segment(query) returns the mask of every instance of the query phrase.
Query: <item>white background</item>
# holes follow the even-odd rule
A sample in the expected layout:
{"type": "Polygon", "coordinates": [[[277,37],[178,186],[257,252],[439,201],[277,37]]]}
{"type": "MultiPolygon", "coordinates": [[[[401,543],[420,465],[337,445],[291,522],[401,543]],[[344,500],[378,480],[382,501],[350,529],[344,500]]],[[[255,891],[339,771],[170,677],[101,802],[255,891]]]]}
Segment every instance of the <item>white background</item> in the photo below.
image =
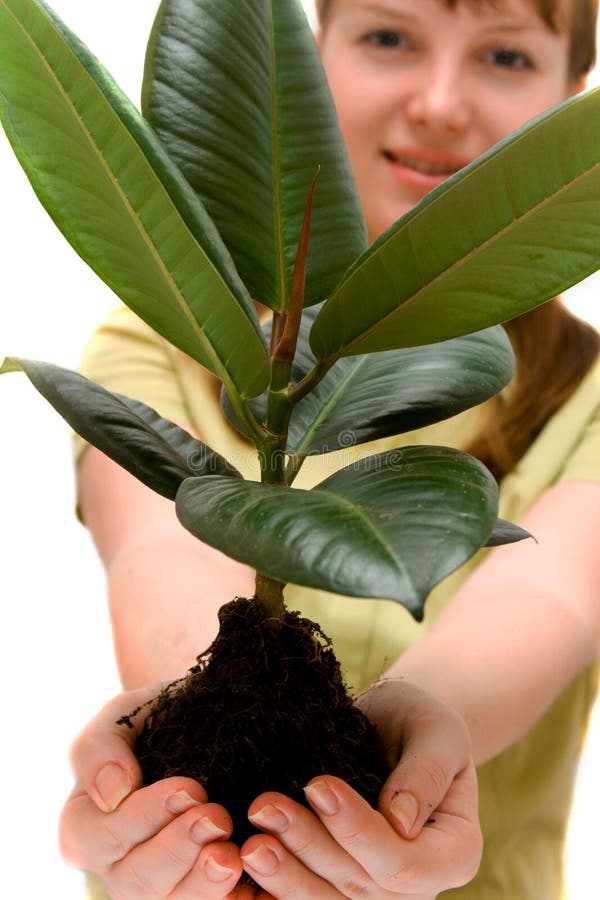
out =
{"type": "MultiPolygon", "coordinates": [[[[12,900],[28,900],[41,895],[68,900],[82,897],[82,876],[61,864],[56,847],[56,823],[60,805],[69,788],[68,747],[77,730],[101,704],[118,690],[105,607],[103,575],[87,533],[75,520],[69,429],[21,375],[8,375],[0,378],[1,439],[0,452],[0,596],[2,600],[0,671],[2,680],[0,764],[4,831],[0,894],[12,900]]],[[[23,355],[73,367],[90,330],[116,302],[110,292],[78,259],[37,202],[0,131],[0,354],[23,355]]],[[[130,97],[138,98],[145,44],[158,0],[104,0],[90,5],[79,0],[54,0],[53,7],[96,53],[130,97]]],[[[595,726],[583,768],[568,854],[571,900],[591,900],[600,896],[593,814],[600,798],[600,781],[588,758],[600,755],[600,727],[595,726]]],[[[572,299],[580,314],[600,322],[598,295],[600,280],[597,276],[577,290],[572,299]]]]}

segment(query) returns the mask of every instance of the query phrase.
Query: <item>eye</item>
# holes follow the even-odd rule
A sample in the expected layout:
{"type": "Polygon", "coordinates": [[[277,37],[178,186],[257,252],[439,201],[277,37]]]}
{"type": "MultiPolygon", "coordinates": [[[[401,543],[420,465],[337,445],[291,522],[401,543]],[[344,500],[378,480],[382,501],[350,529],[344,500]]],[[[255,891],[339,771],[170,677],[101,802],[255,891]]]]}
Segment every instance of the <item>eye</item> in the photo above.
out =
{"type": "Polygon", "coordinates": [[[407,47],[410,44],[408,38],[401,32],[388,29],[377,29],[368,33],[362,38],[362,42],[375,47],[388,48],[394,49],[407,47]]]}
{"type": "Polygon", "coordinates": [[[511,70],[521,70],[534,68],[533,62],[527,54],[521,51],[507,47],[500,47],[491,51],[488,56],[488,60],[491,64],[500,68],[511,70]]]}

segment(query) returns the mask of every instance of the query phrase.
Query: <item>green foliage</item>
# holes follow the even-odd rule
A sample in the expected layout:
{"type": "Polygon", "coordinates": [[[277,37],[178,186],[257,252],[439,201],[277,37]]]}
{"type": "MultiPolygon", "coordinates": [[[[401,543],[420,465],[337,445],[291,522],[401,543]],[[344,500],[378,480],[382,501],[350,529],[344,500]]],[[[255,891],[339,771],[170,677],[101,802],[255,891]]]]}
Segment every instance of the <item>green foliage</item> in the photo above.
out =
{"type": "Polygon", "coordinates": [[[511,378],[513,359],[502,329],[488,328],[531,309],[600,267],[600,91],[565,103],[517,132],[440,187],[366,250],[363,222],[331,101],[311,33],[296,0],[163,0],[149,42],[143,96],[144,120],[90,53],[41,0],[0,0],[0,119],[38,197],[76,250],[127,304],[165,338],[212,372],[225,386],[227,415],[257,448],[264,483],[244,481],[228,461],[139,402],[108,392],[78,375],[41,363],[8,358],[0,372],[22,370],[76,430],[156,491],[175,500],[179,518],[192,533],[271,578],[353,595],[397,599],[419,619],[430,587],[484,546],[520,540],[525,532],[497,518],[497,488],[490,474],[474,458],[447,448],[407,447],[368,457],[339,471],[309,491],[290,487],[305,457],[355,443],[375,440],[441,420],[490,397],[511,378]],[[310,186],[319,167],[306,268],[296,247],[309,235],[303,222],[310,186]],[[295,267],[304,307],[295,354],[294,309],[291,287],[295,267]],[[272,325],[261,331],[252,300],[259,300],[274,310],[272,325]]]}
{"type": "Polygon", "coordinates": [[[202,201],[219,230],[252,297],[275,310],[287,310],[293,268],[307,194],[316,169],[320,168],[319,187],[313,207],[305,305],[311,305],[327,298],[347,268],[366,247],[366,232],[345,150],[339,134],[334,108],[313,36],[306,27],[304,14],[298,3],[247,0],[243,4],[210,0],[171,0],[161,6],[149,41],[141,108],[168,151],[202,201]]]}
{"type": "MultiPolygon", "coordinates": [[[[340,359],[314,388],[294,406],[289,423],[286,452],[294,457],[325,453],[417,429],[452,416],[492,397],[508,384],[514,369],[514,355],[504,329],[496,327],[439,344],[340,359]]],[[[292,383],[300,384],[317,363],[309,345],[309,333],[319,309],[314,307],[304,312],[292,369],[292,383]]],[[[269,396],[266,392],[249,403],[251,411],[260,422],[266,419],[269,396]]],[[[232,424],[245,434],[226,395],[223,391],[223,407],[232,424]]],[[[265,328],[266,340],[270,341],[271,323],[265,328]]]]}
{"type": "Polygon", "coordinates": [[[9,139],[41,202],[81,257],[149,325],[244,396],[251,396],[265,389],[269,365],[251,300],[211,219],[150,128],[92,55],[43,3],[32,0],[0,0],[0,116],[9,139]]]}
{"type": "Polygon", "coordinates": [[[367,457],[335,473],[310,491],[214,476],[186,479],[178,492],[176,503],[178,518],[194,535],[275,578],[355,596],[371,596],[376,585],[378,596],[400,601],[420,620],[424,601],[432,586],[490,540],[496,523],[497,484],[480,462],[460,451],[441,447],[405,447],[367,457]]]}
{"type": "Polygon", "coordinates": [[[508,320],[544,302],[598,269],[600,238],[600,87],[550,110],[496,146],[439,187],[381,237],[354,265],[324,305],[311,333],[311,346],[317,358],[326,359],[444,340],[508,320]]]}
{"type": "Polygon", "coordinates": [[[163,418],[145,404],[122,395],[112,393],[75,372],[46,363],[8,357],[0,368],[0,373],[24,371],[32,383],[79,435],[106,454],[154,491],[174,501],[178,488],[186,478],[212,474],[241,477],[232,465],[182,428],[163,418]]]}

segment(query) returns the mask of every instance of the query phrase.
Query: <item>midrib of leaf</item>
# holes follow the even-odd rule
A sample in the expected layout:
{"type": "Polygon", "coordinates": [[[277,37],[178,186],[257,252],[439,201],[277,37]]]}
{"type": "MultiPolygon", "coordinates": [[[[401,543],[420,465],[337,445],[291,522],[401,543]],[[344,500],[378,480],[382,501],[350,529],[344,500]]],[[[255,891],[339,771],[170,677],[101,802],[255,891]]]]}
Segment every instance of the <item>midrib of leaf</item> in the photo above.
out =
{"type": "Polygon", "coordinates": [[[276,266],[278,270],[279,290],[282,306],[282,311],[286,311],[286,269],[285,250],[283,234],[283,213],[282,206],[279,151],[280,146],[279,127],[279,109],[277,99],[277,59],[275,25],[273,5],[269,4],[270,11],[271,39],[271,110],[272,132],[272,169],[276,249],[276,266]]]}
{"type": "Polygon", "coordinates": [[[327,414],[347,389],[351,382],[359,371],[367,362],[366,358],[359,357],[354,366],[344,379],[340,383],[338,387],[332,394],[327,402],[321,408],[309,429],[295,451],[297,455],[302,455],[302,450],[310,440],[327,414]]]}
{"type": "MultiPolygon", "coordinates": [[[[328,358],[345,355],[347,350],[362,342],[368,336],[381,327],[383,323],[397,315],[400,310],[408,307],[419,299],[422,294],[432,289],[438,281],[442,280],[454,271],[467,264],[470,259],[485,251],[489,245],[510,234],[512,230],[519,227],[531,216],[535,214],[554,201],[563,192],[569,190],[581,180],[590,176],[596,169],[600,168],[600,162],[578,175],[562,186],[550,196],[533,206],[517,219],[508,224],[505,228],[493,235],[463,256],[426,283],[409,298],[379,319],[351,341],[343,346],[342,351],[337,351],[328,358]]],[[[351,274],[348,280],[348,285],[362,270],[362,266],[351,274]]],[[[368,265],[373,256],[369,256],[363,265],[368,265]]],[[[389,238],[390,241],[394,239],[395,235],[389,238]]],[[[414,262],[418,263],[417,255],[414,262]]],[[[387,242],[381,246],[387,246],[387,242]]]]}
{"type": "Polygon", "coordinates": [[[327,489],[320,489],[318,485],[312,490],[330,498],[334,498],[341,506],[349,509],[361,522],[367,526],[367,530],[371,533],[376,540],[379,546],[387,556],[388,560],[396,570],[400,572],[409,582],[413,591],[417,595],[414,584],[405,566],[398,560],[389,544],[379,530],[376,529],[371,520],[362,510],[360,507],[342,495],[327,489]]]}
{"type": "MultiPolygon", "coordinates": [[[[108,176],[125,207],[129,212],[140,235],[158,264],[167,285],[178,306],[188,320],[208,356],[213,360],[222,380],[226,384],[237,394],[237,389],[233,384],[223,363],[182,297],[180,290],[163,261],[156,245],[142,224],[141,220],[126,194],[121,188],[100,148],[94,141],[83,117],[73,102],[68,92],[45,57],[41,48],[27,31],[15,14],[3,3],[8,12],[28,41],[34,48],[45,67],[58,87],[60,92],[74,113],[82,134],[108,176]]],[[[101,96],[110,115],[116,119],[120,127],[125,129],[143,157],[150,172],[162,191],[168,196],[166,189],[156,174],[139,143],[127,128],[102,91],[89,74],[84,66],[52,20],[48,18],[47,22],[52,27],[52,32],[85,71],[85,77],[91,81],[101,96]]],[[[211,259],[201,248],[173,201],[172,206],[180,222],[203,254],[209,265],[230,295],[231,293],[211,259]]]]}

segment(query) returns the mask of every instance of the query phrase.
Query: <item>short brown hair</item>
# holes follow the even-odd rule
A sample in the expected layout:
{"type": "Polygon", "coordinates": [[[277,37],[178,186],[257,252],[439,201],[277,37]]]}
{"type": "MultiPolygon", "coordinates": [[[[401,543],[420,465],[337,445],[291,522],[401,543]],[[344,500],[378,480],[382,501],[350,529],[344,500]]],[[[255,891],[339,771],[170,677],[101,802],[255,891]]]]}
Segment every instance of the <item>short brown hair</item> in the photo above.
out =
{"type": "MultiPolygon", "coordinates": [[[[570,36],[569,76],[573,83],[589,72],[596,62],[596,26],[599,0],[571,0],[570,21],[566,23],[570,36]]],[[[560,22],[561,0],[530,0],[543,20],[553,31],[559,31],[564,25],[560,22]]],[[[321,25],[325,22],[330,9],[332,0],[315,0],[317,16],[321,25]]],[[[448,8],[454,9],[460,1],[475,4],[488,3],[493,5],[499,0],[442,0],[448,8]]]]}

